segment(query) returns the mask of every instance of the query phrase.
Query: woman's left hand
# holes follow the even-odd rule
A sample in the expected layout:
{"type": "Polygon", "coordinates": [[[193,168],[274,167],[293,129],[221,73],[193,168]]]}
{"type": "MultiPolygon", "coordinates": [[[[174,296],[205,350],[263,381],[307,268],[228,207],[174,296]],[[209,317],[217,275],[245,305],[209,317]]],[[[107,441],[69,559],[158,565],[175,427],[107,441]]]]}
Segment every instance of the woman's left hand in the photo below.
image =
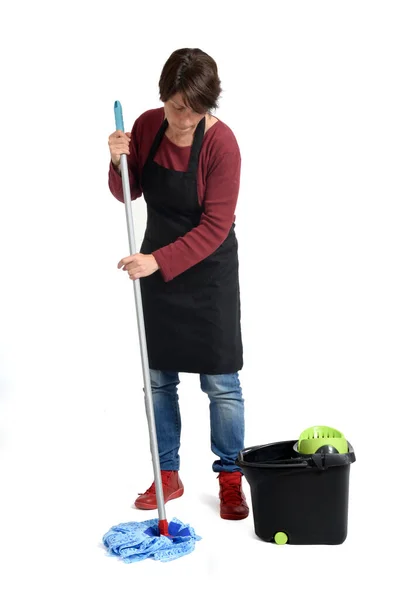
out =
{"type": "Polygon", "coordinates": [[[159,269],[157,262],[152,254],[145,254],[137,253],[137,254],[126,257],[120,260],[118,264],[118,268],[123,267],[123,270],[128,272],[130,279],[135,280],[140,278],[149,276],[159,269]]]}

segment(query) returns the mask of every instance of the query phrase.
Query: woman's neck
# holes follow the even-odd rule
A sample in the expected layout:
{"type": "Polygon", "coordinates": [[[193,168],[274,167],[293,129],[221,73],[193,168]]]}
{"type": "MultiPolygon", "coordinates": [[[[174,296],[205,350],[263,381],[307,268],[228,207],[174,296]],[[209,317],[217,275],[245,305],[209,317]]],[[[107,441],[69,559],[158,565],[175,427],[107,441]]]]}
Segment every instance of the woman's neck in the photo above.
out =
{"type": "Polygon", "coordinates": [[[166,132],[168,139],[178,146],[188,146],[192,145],[193,141],[194,134],[196,129],[196,126],[182,133],[181,131],[175,129],[169,125],[166,132]]]}
{"type": "MultiPolygon", "coordinates": [[[[171,141],[178,146],[184,147],[192,145],[193,141],[194,135],[197,125],[189,130],[182,133],[181,131],[174,129],[174,127],[169,124],[165,134],[168,138],[171,141]]],[[[205,116],[205,134],[218,120],[217,118],[208,113],[205,116]]]]}

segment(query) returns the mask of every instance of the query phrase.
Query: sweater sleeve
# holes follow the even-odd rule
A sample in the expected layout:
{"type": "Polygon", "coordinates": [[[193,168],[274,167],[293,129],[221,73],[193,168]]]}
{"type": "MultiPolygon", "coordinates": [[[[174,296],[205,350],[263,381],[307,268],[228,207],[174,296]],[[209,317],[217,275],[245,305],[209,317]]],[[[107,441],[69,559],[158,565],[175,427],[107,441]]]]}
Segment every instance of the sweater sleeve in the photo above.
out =
{"type": "Polygon", "coordinates": [[[227,152],[219,156],[215,161],[207,176],[205,194],[203,202],[203,212],[199,225],[172,243],[157,250],[153,254],[159,266],[162,277],[166,283],[212,254],[226,239],[233,223],[239,190],[241,161],[239,149],[235,151],[227,152]]]}
{"type": "MultiPolygon", "coordinates": [[[[137,142],[137,120],[132,128],[130,144],[129,145],[130,153],[127,157],[128,170],[131,195],[132,200],[139,198],[142,194],[139,173],[139,152],[137,142]]],[[[116,168],[110,159],[108,180],[109,182],[109,188],[114,197],[118,199],[119,201],[124,202],[122,181],[121,173],[120,175],[118,168],[116,168]]]]}

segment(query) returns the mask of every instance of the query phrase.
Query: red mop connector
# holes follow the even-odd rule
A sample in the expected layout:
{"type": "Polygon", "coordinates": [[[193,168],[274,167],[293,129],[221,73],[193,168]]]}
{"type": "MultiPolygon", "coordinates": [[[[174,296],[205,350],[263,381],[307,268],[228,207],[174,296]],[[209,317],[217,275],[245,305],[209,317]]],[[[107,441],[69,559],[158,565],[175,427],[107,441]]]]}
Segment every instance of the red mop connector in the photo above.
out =
{"type": "Polygon", "coordinates": [[[159,520],[159,524],[158,524],[160,535],[168,536],[168,522],[165,518],[164,520],[159,520]]]}

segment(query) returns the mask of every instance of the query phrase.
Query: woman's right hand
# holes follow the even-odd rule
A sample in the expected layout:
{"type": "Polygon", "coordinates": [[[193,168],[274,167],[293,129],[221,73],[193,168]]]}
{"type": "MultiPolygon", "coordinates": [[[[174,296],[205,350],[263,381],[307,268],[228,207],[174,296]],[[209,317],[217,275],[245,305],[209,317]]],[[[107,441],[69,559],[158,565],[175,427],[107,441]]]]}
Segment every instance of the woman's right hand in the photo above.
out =
{"type": "Polygon", "coordinates": [[[125,133],[119,130],[117,130],[109,136],[108,142],[111,158],[112,163],[118,168],[120,164],[120,158],[122,154],[130,155],[129,146],[131,136],[130,132],[125,133]]]}

